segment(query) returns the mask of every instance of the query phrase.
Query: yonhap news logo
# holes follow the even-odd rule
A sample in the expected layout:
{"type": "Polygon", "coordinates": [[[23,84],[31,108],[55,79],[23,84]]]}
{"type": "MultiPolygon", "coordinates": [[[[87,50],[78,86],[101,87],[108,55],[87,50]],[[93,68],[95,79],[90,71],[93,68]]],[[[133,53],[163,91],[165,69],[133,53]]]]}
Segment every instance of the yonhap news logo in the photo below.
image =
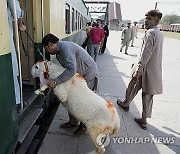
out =
{"type": "Polygon", "coordinates": [[[113,137],[113,143],[119,143],[117,144],[126,143],[130,143],[128,144],[134,143],[138,143],[136,144],[140,143],[138,144],[147,143],[162,144],[171,144],[175,143],[175,137],[113,137]]]}
{"type": "Polygon", "coordinates": [[[110,139],[109,135],[101,134],[97,137],[97,140],[96,138],[97,143],[103,144],[104,146],[105,147],[109,145],[110,143],[110,141],[114,144],[142,144],[146,143],[161,144],[171,144],[175,143],[175,137],[112,137],[112,140],[111,141],[110,139]]]}

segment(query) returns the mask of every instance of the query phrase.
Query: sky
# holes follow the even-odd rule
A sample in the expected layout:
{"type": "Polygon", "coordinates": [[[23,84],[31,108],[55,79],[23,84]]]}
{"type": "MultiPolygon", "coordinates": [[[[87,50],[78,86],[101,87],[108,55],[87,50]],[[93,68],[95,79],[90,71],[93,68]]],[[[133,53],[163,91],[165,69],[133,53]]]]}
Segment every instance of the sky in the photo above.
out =
{"type": "Polygon", "coordinates": [[[116,2],[120,4],[121,4],[121,11],[123,20],[140,21],[138,20],[144,19],[144,16],[147,11],[155,8],[155,3],[158,2],[157,9],[158,9],[164,14],[162,15],[171,14],[175,14],[180,16],[180,0],[145,0],[109,0],[112,2],[116,2]],[[167,3],[162,3],[164,2],[169,2],[167,3]]]}

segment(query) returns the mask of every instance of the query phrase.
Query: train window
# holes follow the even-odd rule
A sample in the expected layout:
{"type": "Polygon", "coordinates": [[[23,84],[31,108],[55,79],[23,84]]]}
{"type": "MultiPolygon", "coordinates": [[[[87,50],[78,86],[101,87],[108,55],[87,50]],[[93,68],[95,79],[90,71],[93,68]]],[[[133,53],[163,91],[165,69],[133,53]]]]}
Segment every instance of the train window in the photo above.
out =
{"type": "Polygon", "coordinates": [[[83,28],[85,29],[86,28],[87,18],[84,17],[83,28]]]}
{"type": "Polygon", "coordinates": [[[80,29],[82,29],[82,15],[80,15],[80,29]]]}
{"type": "Polygon", "coordinates": [[[77,31],[79,28],[79,13],[77,11],[77,31]]]}
{"type": "Polygon", "coordinates": [[[80,28],[80,13],[78,11],[78,31],[80,28]]]}
{"type": "Polygon", "coordinates": [[[66,12],[65,10],[66,17],[65,15],[66,19],[65,32],[68,34],[70,34],[70,7],[67,3],[66,6],[66,12]]]}
{"type": "Polygon", "coordinates": [[[78,27],[78,12],[76,10],[76,15],[75,24],[75,28],[77,31],[78,27]]]}
{"type": "Polygon", "coordinates": [[[74,15],[74,11],[75,13],[74,8],[72,8],[72,31],[76,30],[75,29],[75,20],[74,17],[75,19],[74,15]]]}

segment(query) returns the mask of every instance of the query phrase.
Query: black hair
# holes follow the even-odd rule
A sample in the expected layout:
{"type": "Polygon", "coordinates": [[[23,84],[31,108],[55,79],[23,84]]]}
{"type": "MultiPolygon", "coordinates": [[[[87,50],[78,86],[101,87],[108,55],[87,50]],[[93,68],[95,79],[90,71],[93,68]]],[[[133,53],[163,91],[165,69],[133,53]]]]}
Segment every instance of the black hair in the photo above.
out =
{"type": "Polygon", "coordinates": [[[154,10],[150,10],[144,15],[147,16],[149,15],[153,17],[159,17],[157,18],[161,19],[163,14],[158,10],[156,9],[154,10]]]}
{"type": "Polygon", "coordinates": [[[90,26],[91,26],[91,22],[88,22],[87,25],[90,26]]]}
{"type": "Polygon", "coordinates": [[[59,40],[59,38],[58,38],[54,35],[50,33],[45,36],[44,37],[42,40],[42,44],[46,46],[47,46],[49,42],[52,43],[57,43],[59,40]]]}

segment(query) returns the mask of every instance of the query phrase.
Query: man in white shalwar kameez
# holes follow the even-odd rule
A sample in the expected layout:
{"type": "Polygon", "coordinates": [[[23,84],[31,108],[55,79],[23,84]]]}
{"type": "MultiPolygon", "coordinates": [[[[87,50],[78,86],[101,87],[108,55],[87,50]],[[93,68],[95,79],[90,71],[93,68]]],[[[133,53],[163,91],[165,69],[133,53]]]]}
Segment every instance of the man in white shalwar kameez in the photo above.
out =
{"type": "Polygon", "coordinates": [[[120,50],[121,53],[123,51],[121,50],[125,47],[123,46],[126,46],[125,50],[125,54],[129,55],[128,54],[127,52],[131,39],[132,41],[132,34],[131,23],[129,23],[127,24],[127,28],[125,28],[122,32],[121,41],[122,39],[121,45],[122,43],[120,50]]]}
{"type": "Polygon", "coordinates": [[[137,22],[134,22],[134,25],[130,28],[132,28],[132,37],[131,46],[134,47],[134,46],[133,43],[134,45],[134,40],[137,36],[138,29],[137,24],[137,22]]]}

